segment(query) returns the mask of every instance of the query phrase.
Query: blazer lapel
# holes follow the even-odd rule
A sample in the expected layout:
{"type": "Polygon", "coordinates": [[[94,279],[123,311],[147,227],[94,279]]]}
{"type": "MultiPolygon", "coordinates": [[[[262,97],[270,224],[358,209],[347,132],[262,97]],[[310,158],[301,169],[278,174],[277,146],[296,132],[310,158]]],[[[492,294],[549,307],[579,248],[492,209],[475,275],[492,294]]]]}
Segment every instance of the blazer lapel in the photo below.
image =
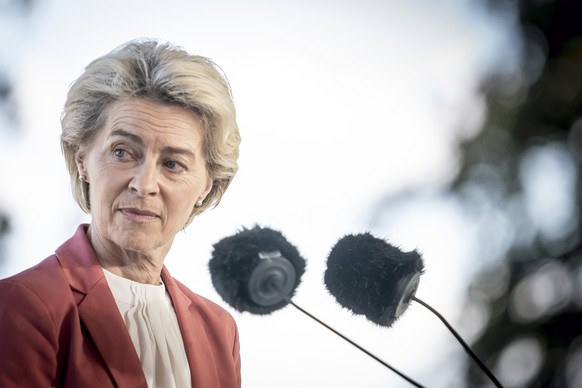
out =
{"type": "Polygon", "coordinates": [[[172,301],[178,320],[189,364],[193,387],[212,387],[216,386],[216,382],[220,381],[215,361],[212,357],[212,345],[209,341],[209,337],[205,327],[200,320],[194,318],[200,315],[192,301],[185,295],[181,291],[174,280],[170,275],[165,267],[162,269],[162,278],[172,301]]]}
{"type": "Polygon", "coordinates": [[[148,387],[144,376],[142,367],[129,334],[113,298],[105,278],[103,276],[100,281],[94,285],[78,305],[80,317],[96,347],[101,355],[118,385],[122,387],[148,387]]]}
{"type": "Polygon", "coordinates": [[[117,385],[123,387],[147,387],[147,383],[136,351],[103,273],[102,269],[86,236],[86,225],[81,225],[75,235],[58,249],[56,253],[59,261],[67,278],[77,301],[80,318],[97,350],[102,357],[117,385]]]}

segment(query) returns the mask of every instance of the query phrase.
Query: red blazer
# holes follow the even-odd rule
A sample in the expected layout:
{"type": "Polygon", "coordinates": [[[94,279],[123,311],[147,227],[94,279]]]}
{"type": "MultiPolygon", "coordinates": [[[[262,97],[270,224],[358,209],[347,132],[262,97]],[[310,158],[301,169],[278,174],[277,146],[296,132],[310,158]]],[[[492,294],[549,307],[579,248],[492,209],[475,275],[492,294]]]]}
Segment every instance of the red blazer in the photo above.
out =
{"type": "MultiPolygon", "coordinates": [[[[0,281],[0,387],[128,387],[135,388],[147,386],[141,365],[132,342],[95,254],[86,236],[87,225],[81,225],[74,236],[57,249],[56,253],[26,271],[0,281]]],[[[171,277],[165,267],[161,276],[173,303],[185,346],[194,388],[229,387],[241,387],[239,344],[237,327],[231,315],[216,304],[194,293],[171,277]]]]}

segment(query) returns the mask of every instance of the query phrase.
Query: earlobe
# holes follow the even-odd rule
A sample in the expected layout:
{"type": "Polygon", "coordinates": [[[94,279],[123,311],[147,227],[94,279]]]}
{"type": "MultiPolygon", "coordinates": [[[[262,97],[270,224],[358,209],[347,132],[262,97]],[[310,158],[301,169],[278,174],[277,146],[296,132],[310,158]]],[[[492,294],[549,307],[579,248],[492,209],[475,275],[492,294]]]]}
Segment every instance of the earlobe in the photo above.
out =
{"type": "Polygon", "coordinates": [[[87,175],[85,167],[84,158],[84,154],[80,151],[82,150],[78,150],[75,155],[75,162],[79,173],[79,177],[82,181],[86,181],[87,179],[87,175]]]}

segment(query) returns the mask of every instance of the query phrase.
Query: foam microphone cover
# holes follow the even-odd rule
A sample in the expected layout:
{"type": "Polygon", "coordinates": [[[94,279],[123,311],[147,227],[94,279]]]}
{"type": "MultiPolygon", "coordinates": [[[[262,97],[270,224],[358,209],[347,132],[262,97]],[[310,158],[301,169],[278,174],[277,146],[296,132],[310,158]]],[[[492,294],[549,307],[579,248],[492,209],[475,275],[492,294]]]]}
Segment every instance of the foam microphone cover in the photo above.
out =
{"type": "Polygon", "coordinates": [[[347,235],[339,240],[332,249],[328,257],[324,280],[327,289],[335,298],[339,304],[358,315],[363,315],[369,320],[381,326],[390,327],[404,311],[408,305],[418,286],[420,276],[424,270],[424,264],[421,256],[417,251],[405,252],[381,239],[373,236],[369,233],[347,235]]]}
{"type": "Polygon", "coordinates": [[[295,246],[288,242],[281,232],[268,228],[256,225],[250,229],[244,228],[232,236],[227,237],[214,244],[209,267],[213,284],[216,290],[227,303],[240,312],[246,311],[253,314],[266,315],[287,305],[289,300],[293,295],[305,270],[306,263],[295,246]]]}

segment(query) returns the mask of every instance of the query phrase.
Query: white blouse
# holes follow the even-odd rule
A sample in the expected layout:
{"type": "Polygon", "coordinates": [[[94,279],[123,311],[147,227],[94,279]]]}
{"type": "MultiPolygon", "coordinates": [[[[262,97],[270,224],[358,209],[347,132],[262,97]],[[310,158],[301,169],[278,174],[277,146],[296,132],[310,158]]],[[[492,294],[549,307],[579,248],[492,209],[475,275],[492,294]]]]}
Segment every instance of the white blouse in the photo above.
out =
{"type": "Polygon", "coordinates": [[[176,315],[163,284],[157,285],[143,284],[119,276],[103,269],[105,276],[130,335],[142,365],[145,376],[149,387],[164,388],[174,388],[191,387],[190,371],[184,345],[176,315]]]}

